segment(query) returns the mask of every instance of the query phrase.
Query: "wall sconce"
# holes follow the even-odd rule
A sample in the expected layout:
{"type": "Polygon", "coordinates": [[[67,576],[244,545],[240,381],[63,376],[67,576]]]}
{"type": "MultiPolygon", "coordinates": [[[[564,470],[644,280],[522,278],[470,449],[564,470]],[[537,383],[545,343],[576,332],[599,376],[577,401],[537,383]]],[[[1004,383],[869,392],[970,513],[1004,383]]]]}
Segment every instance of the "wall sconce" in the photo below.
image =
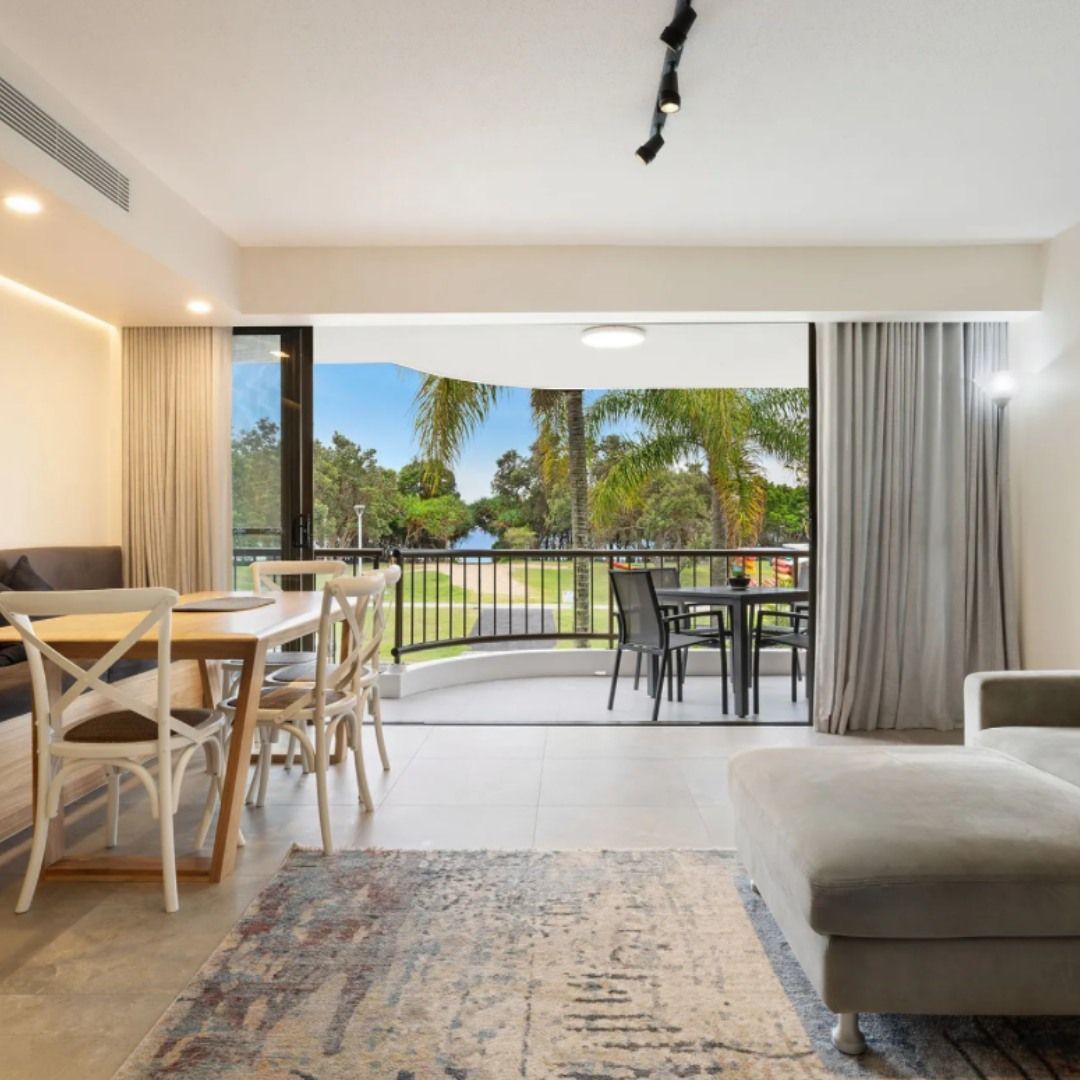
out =
{"type": "Polygon", "coordinates": [[[1003,369],[980,375],[974,378],[973,382],[989,397],[998,408],[1003,410],[1019,391],[1021,387],[1021,377],[1014,371],[1003,369]]]}

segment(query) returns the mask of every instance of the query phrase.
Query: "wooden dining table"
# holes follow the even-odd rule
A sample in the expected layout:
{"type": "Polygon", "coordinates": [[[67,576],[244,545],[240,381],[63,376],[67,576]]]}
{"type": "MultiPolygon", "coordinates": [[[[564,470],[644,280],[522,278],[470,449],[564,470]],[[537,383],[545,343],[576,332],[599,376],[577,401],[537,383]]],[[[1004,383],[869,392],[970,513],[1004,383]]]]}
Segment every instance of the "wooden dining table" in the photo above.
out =
{"type": "Polygon", "coordinates": [[[752,587],[737,589],[728,586],[656,587],[655,590],[661,604],[688,611],[694,607],[726,607],[730,611],[732,631],[732,671],[734,710],[737,717],[744,718],[750,714],[750,694],[751,672],[750,657],[752,638],[750,615],[754,607],[764,604],[787,605],[809,601],[809,590],[804,588],[784,587],[752,587]]]}
{"type": "MultiPolygon", "coordinates": [[[[219,882],[233,874],[248,770],[267,652],[318,630],[324,595],[320,592],[293,592],[274,593],[274,604],[239,611],[195,612],[174,611],[172,618],[172,661],[198,661],[201,670],[204,707],[213,707],[213,682],[209,666],[213,661],[234,660],[243,663],[236,694],[238,700],[225,771],[222,800],[211,856],[191,855],[177,858],[178,879],[219,882]]],[[[140,614],[124,614],[64,616],[36,622],[34,631],[48,644],[73,660],[95,660],[105,655],[139,621],[140,614]]],[[[65,857],[63,806],[52,821],[43,877],[89,880],[126,881],[160,880],[161,859],[123,856],[65,857]]],[[[137,641],[125,658],[157,660],[156,629],[137,641]]],[[[201,592],[182,596],[180,604],[236,594],[217,592],[201,592]]],[[[55,665],[47,662],[51,694],[60,692],[60,674],[55,665]]],[[[11,626],[0,628],[0,644],[20,641],[17,631],[11,626]]],[[[342,618],[340,609],[334,604],[335,620],[342,618]]]]}

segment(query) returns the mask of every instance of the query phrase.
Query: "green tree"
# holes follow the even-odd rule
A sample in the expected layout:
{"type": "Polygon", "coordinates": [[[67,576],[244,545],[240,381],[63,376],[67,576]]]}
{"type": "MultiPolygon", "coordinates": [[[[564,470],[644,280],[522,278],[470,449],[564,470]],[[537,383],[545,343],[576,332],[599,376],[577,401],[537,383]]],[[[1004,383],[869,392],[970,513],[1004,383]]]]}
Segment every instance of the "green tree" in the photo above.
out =
{"type": "MultiPolygon", "coordinates": [[[[443,470],[450,468],[477,427],[483,423],[505,389],[497,386],[429,375],[423,380],[415,401],[415,425],[423,457],[432,464],[428,490],[436,490],[443,470]]],[[[531,391],[530,401],[538,435],[537,441],[543,480],[548,483],[547,473],[565,464],[569,497],[571,545],[584,548],[590,545],[587,452],[583,390],[536,390],[531,391]],[[561,458],[559,450],[565,446],[565,456],[561,458]]],[[[575,631],[587,633],[591,620],[590,598],[591,566],[587,559],[577,559],[575,563],[575,631]]]]}
{"type": "Polygon", "coordinates": [[[402,494],[428,497],[454,494],[458,494],[456,479],[452,471],[447,468],[433,470],[432,463],[414,459],[398,470],[398,489],[402,494]],[[437,483],[433,488],[429,479],[434,475],[438,475],[437,483]]]}
{"type": "Polygon", "coordinates": [[[467,504],[455,493],[428,498],[416,495],[403,495],[402,516],[405,532],[405,544],[410,547],[440,546],[447,547],[455,540],[468,533],[473,524],[473,517],[467,504]]]}
{"type": "Polygon", "coordinates": [[[538,479],[534,461],[520,454],[517,450],[511,449],[499,456],[496,461],[496,467],[491,486],[493,496],[522,503],[530,497],[538,479]]]}
{"type": "MultiPolygon", "coordinates": [[[[278,424],[264,417],[257,420],[254,426],[233,435],[232,449],[233,524],[236,529],[264,530],[275,538],[280,530],[281,516],[281,444],[278,424]]],[[[251,537],[246,542],[248,547],[255,538],[251,537]]]]}
{"type": "Polygon", "coordinates": [[[375,450],[365,450],[340,432],[335,432],[327,445],[316,439],[314,446],[314,528],[316,544],[322,547],[351,547],[357,544],[357,524],[356,505],[364,505],[364,546],[377,546],[394,540],[401,521],[402,499],[398,491],[398,479],[394,470],[379,466],[375,450]]]}
{"type": "Polygon", "coordinates": [[[704,547],[709,544],[711,523],[709,485],[699,465],[692,465],[684,470],[670,470],[657,474],[646,486],[638,525],[642,534],[655,546],[668,548],[683,548],[704,547]]]}
{"type": "Polygon", "coordinates": [[[808,446],[807,394],[804,390],[715,388],[696,389],[615,390],[606,392],[590,409],[590,428],[597,433],[608,423],[633,419],[641,424],[644,433],[615,463],[594,491],[594,513],[601,522],[610,519],[628,499],[639,495],[644,485],[656,475],[691,460],[702,460],[710,491],[711,513],[710,542],[713,547],[739,546],[756,541],[765,516],[766,482],[762,459],[770,453],[796,469],[805,469],[808,446]]]}
{"type": "MultiPolygon", "coordinates": [[[[611,506],[605,515],[594,514],[592,522],[594,536],[602,543],[625,547],[632,546],[650,537],[643,531],[640,519],[647,502],[644,485],[641,491],[628,493],[618,504],[611,506]]],[[[633,441],[619,434],[607,434],[595,442],[592,448],[590,473],[593,487],[603,482],[621,458],[634,447],[633,441]]]]}
{"type": "Polygon", "coordinates": [[[501,543],[508,529],[523,528],[530,530],[536,538],[549,533],[547,526],[547,497],[541,477],[537,453],[531,451],[527,457],[516,450],[508,450],[498,457],[491,485],[492,494],[472,503],[475,523],[497,537],[501,543]]]}
{"type": "Polygon", "coordinates": [[[781,544],[807,541],[809,537],[809,507],[808,488],[803,485],[793,486],[769,483],[767,491],[765,520],[761,540],[768,544],[781,544]]]}
{"type": "Polygon", "coordinates": [[[505,530],[501,540],[501,546],[513,549],[528,549],[535,548],[537,543],[537,535],[533,530],[526,527],[512,527],[505,530]]]}

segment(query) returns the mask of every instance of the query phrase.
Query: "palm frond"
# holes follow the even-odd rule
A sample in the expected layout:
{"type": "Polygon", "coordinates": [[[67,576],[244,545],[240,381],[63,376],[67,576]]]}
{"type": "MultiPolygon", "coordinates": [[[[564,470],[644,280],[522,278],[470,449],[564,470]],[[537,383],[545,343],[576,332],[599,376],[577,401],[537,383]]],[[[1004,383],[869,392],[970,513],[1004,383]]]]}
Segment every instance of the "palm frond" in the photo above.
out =
{"type": "Polygon", "coordinates": [[[499,397],[500,387],[433,375],[425,375],[414,399],[414,427],[426,469],[425,482],[435,491],[444,472],[456,462],[465,443],[485,419],[499,397]]]}
{"type": "Polygon", "coordinates": [[[804,388],[779,388],[755,389],[745,391],[749,403],[751,420],[751,437],[763,451],[773,455],[798,473],[805,474],[808,467],[809,453],[809,391],[804,388]]]}
{"type": "Polygon", "coordinates": [[[661,433],[632,444],[612,466],[605,477],[593,489],[592,507],[597,523],[607,524],[627,501],[637,498],[643,486],[657,474],[677,464],[694,451],[694,446],[677,433],[661,433]]]}

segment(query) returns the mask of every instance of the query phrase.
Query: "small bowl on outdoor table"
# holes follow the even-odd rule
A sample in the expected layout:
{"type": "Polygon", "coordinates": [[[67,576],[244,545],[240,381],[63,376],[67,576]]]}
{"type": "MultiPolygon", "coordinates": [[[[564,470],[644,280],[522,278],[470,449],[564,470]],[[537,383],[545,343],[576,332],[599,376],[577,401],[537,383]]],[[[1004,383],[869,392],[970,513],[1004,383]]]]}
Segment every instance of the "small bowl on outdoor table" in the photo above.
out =
{"type": "Polygon", "coordinates": [[[728,578],[728,583],[731,588],[737,590],[745,590],[751,585],[751,579],[744,575],[735,575],[728,578]]]}

